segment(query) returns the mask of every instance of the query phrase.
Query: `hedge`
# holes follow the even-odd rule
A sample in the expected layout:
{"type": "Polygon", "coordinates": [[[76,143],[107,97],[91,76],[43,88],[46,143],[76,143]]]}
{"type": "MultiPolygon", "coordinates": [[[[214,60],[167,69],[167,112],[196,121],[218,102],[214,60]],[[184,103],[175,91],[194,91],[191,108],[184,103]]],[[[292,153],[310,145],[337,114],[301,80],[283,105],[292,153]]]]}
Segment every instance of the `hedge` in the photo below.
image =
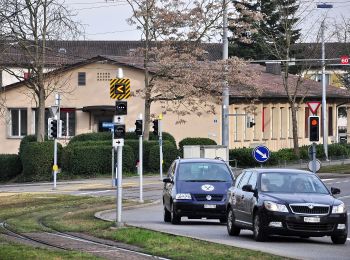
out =
{"type": "MultiPolygon", "coordinates": [[[[77,144],[65,147],[63,151],[63,158],[62,160],[63,170],[68,172],[73,175],[95,176],[99,174],[103,174],[111,172],[111,163],[112,155],[111,146],[102,145],[98,145],[99,141],[95,146],[92,142],[88,145],[85,145],[86,142],[78,142],[81,144],[77,144]]],[[[124,145],[123,150],[123,171],[131,172],[135,170],[135,159],[132,147],[128,145],[124,145]]],[[[115,152],[115,159],[117,155],[115,152]]]]}
{"type": "MultiPolygon", "coordinates": [[[[168,142],[169,143],[163,143],[163,172],[166,172],[170,166],[173,161],[178,157],[178,152],[177,148],[173,144],[168,142]]],[[[160,163],[159,158],[159,145],[155,145],[150,148],[149,155],[149,167],[151,171],[159,171],[159,167],[160,163]]]]}
{"type": "Polygon", "coordinates": [[[209,138],[185,138],[179,142],[179,150],[180,156],[184,157],[183,156],[183,146],[186,145],[217,145],[217,143],[213,140],[209,138]]]}
{"type": "Polygon", "coordinates": [[[22,164],[18,155],[14,154],[0,154],[0,180],[1,182],[10,180],[11,179],[19,175],[22,171],[22,164]]]}
{"type": "MultiPolygon", "coordinates": [[[[70,145],[76,142],[95,141],[111,141],[111,132],[100,132],[98,133],[91,133],[81,134],[74,137],[70,140],[69,145],[70,145]]],[[[171,134],[164,132],[162,134],[162,139],[165,140],[169,141],[176,145],[176,143],[175,139],[171,134]]],[[[125,140],[138,140],[139,137],[133,132],[126,132],[125,140]]],[[[154,135],[150,131],[149,139],[152,140],[158,140],[158,137],[154,135]]]]}
{"type": "MultiPolygon", "coordinates": [[[[50,141],[44,142],[29,142],[25,145],[23,147],[20,157],[22,162],[23,168],[22,179],[25,181],[33,181],[50,180],[52,176],[52,169],[54,157],[54,142],[50,141]]],[[[62,147],[59,143],[58,145],[58,164],[60,167],[60,159],[62,147]]]]}
{"type": "Polygon", "coordinates": [[[23,137],[21,140],[19,148],[19,152],[18,154],[21,158],[21,154],[23,153],[24,146],[28,143],[32,142],[36,142],[36,136],[34,135],[30,135],[23,137]]]}

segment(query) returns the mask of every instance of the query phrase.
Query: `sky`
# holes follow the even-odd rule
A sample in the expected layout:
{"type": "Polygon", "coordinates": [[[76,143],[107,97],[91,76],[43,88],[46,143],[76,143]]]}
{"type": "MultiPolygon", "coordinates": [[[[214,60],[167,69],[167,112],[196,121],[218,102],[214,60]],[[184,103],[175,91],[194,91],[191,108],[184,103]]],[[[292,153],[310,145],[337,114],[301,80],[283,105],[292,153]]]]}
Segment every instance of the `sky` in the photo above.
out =
{"type": "MultiPolygon", "coordinates": [[[[141,33],[137,30],[135,25],[133,26],[129,25],[126,20],[131,17],[132,13],[131,9],[126,0],[65,0],[66,4],[77,14],[76,19],[80,21],[85,27],[85,32],[84,39],[89,40],[141,40],[141,33]]],[[[333,4],[333,9],[317,9],[316,4],[322,1],[310,0],[301,0],[303,4],[302,11],[302,17],[304,17],[300,26],[302,29],[305,37],[302,41],[313,41],[320,27],[320,22],[323,16],[327,15],[326,25],[328,25],[326,33],[329,39],[334,30],[331,25],[335,22],[341,23],[342,16],[350,20],[350,0],[330,0],[325,2],[333,4]]]]}

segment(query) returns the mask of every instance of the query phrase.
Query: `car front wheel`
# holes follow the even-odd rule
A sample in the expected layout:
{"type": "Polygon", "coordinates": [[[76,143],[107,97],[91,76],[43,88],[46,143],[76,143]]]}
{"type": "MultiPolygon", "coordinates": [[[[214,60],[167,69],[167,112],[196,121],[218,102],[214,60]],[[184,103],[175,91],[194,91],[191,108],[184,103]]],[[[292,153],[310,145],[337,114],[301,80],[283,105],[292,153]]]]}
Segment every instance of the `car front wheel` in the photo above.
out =
{"type": "Polygon", "coordinates": [[[261,219],[258,213],[254,215],[253,231],[254,237],[255,240],[261,242],[265,241],[267,237],[265,233],[264,232],[262,225],[261,219]]]}
{"type": "Polygon", "coordinates": [[[181,221],[181,217],[177,215],[174,208],[173,203],[171,205],[171,223],[174,224],[179,224],[181,221]]]}
{"type": "Polygon", "coordinates": [[[335,235],[331,236],[331,239],[334,244],[345,244],[347,240],[347,235],[343,236],[345,235],[338,236],[335,235]]]}
{"type": "Polygon", "coordinates": [[[229,235],[232,236],[237,236],[241,233],[240,232],[241,229],[236,226],[235,225],[235,218],[234,213],[232,209],[229,209],[227,215],[227,230],[229,235]]]}

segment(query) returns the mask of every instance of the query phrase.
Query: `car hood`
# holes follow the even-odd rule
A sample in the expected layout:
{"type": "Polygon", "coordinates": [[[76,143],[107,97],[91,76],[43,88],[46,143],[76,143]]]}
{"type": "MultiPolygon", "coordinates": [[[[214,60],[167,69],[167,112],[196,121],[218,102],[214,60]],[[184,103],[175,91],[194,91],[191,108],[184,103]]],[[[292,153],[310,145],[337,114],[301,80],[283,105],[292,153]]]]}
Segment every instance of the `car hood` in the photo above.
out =
{"type": "Polygon", "coordinates": [[[281,203],[282,202],[286,204],[299,203],[307,203],[320,204],[333,205],[335,198],[328,194],[322,194],[300,193],[264,193],[262,196],[263,199],[281,203]]]}
{"type": "Polygon", "coordinates": [[[201,194],[205,193],[212,194],[226,194],[227,190],[231,185],[231,183],[225,182],[198,182],[178,181],[176,185],[176,189],[177,193],[184,193],[201,194]]]}

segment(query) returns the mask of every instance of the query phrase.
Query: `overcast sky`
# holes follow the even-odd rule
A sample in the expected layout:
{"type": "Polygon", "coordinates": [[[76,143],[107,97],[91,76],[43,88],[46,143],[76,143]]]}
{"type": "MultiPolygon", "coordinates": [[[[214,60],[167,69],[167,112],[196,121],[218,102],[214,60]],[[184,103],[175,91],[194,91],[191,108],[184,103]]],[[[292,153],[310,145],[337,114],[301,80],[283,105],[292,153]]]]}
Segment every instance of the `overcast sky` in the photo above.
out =
{"type": "MultiPolygon", "coordinates": [[[[90,40],[141,40],[141,35],[135,26],[130,26],[126,21],[131,15],[131,8],[125,0],[104,1],[102,0],[66,0],[66,4],[77,13],[77,18],[85,27],[85,39],[90,40]]],[[[303,11],[302,17],[306,17],[301,26],[303,29],[304,35],[308,36],[307,40],[302,41],[313,41],[314,36],[319,31],[321,16],[327,14],[327,25],[333,24],[334,20],[341,21],[341,16],[343,16],[347,19],[350,19],[350,0],[330,0],[326,2],[333,4],[333,8],[328,10],[317,9],[315,5],[321,1],[309,0],[302,0],[305,7],[302,7],[303,11]]],[[[328,34],[332,33],[333,29],[329,26],[327,30],[328,34]]]]}

